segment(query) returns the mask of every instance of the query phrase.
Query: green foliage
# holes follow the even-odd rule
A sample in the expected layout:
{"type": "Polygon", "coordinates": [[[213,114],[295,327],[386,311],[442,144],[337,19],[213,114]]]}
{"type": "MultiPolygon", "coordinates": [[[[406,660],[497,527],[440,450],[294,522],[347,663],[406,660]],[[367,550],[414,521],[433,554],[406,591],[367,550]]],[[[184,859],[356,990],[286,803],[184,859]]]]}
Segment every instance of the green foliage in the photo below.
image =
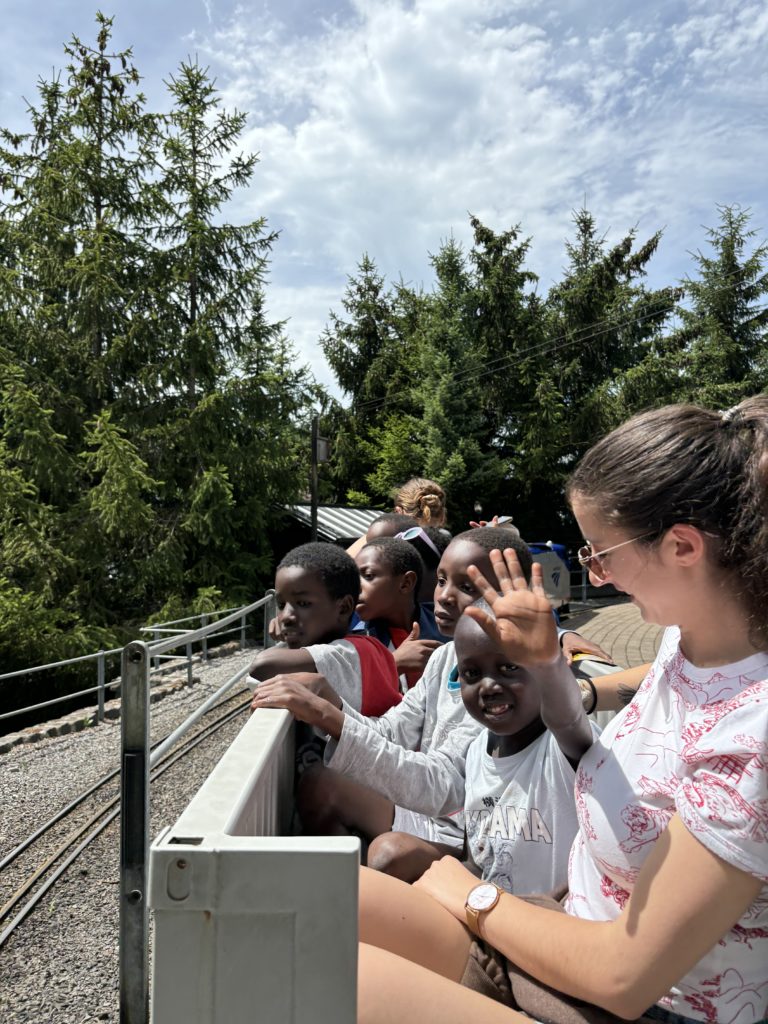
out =
{"type": "Polygon", "coordinates": [[[748,213],[724,206],[719,227],[707,233],[713,255],[696,254],[700,279],[651,290],[644,280],[660,241],[660,232],[639,244],[633,229],[610,247],[587,209],[574,213],[575,237],[566,243],[567,267],[543,299],[536,291],[537,278],[526,266],[530,243],[516,226],[498,234],[472,216],[473,246],[467,254],[451,238],[432,258],[436,284],[430,293],[414,292],[401,284],[390,291],[369,256],[365,256],[342,301],[348,318],[333,317],[322,342],[340,385],[349,396],[348,408],[330,408],[323,431],[333,439],[336,460],[329,476],[341,501],[365,480],[374,496],[386,505],[392,489],[413,474],[436,478],[448,492],[452,528],[463,529],[478,501],[489,518],[494,512],[511,513],[526,536],[566,535],[571,526],[562,492],[563,482],[589,444],[637,410],[670,402],[693,400],[724,408],[768,383],[766,244],[749,249],[748,213]],[[672,326],[677,315],[683,327],[672,326]]]}
{"type": "Polygon", "coordinates": [[[148,111],[130,51],[111,47],[112,19],[98,15],[94,45],[73,38],[65,47],[66,71],[40,83],[27,134],[0,133],[0,550],[5,571],[4,606],[17,609],[25,638],[4,668],[57,656],[87,637],[115,637],[159,608],[162,616],[251,599],[268,580],[272,560],[266,534],[278,503],[298,499],[307,479],[309,412],[326,398],[299,362],[282,324],[269,323],[263,310],[269,255],[276,239],[262,217],[244,225],[227,223],[221,213],[236,191],[250,184],[257,158],[237,152],[246,116],[225,111],[206,69],[186,61],[168,81],[171,109],[167,115],[148,111]]]}
{"type": "Polygon", "coordinates": [[[706,231],[712,255],[707,256],[698,251],[694,256],[699,274],[698,279],[686,279],[684,286],[689,303],[679,309],[683,325],[677,337],[686,347],[687,399],[727,409],[749,395],[764,389],[768,381],[765,342],[768,313],[764,300],[768,290],[768,271],[764,270],[768,249],[766,242],[747,253],[747,246],[756,233],[748,228],[749,212],[733,206],[719,207],[720,225],[706,231]]]}

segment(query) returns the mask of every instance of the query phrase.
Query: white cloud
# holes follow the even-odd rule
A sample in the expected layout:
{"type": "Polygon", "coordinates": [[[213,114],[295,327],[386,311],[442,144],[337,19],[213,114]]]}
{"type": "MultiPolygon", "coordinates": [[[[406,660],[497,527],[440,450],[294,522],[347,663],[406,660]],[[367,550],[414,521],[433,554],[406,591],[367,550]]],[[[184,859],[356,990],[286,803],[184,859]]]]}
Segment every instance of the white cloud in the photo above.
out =
{"type": "Polygon", "coordinates": [[[663,5],[648,4],[643,18],[631,9],[614,24],[589,32],[580,24],[535,23],[535,7],[501,2],[468,4],[463,0],[418,0],[414,4],[357,0],[353,19],[330,23],[321,36],[288,37],[278,20],[251,19],[242,9],[234,22],[208,42],[221,67],[226,53],[234,73],[225,86],[228,101],[255,111],[247,142],[263,154],[248,206],[282,229],[293,259],[275,266],[275,282],[302,308],[302,335],[320,334],[334,285],[316,286],[317,278],[341,282],[366,250],[390,280],[401,274],[415,284],[430,278],[427,254],[452,233],[468,241],[467,210],[501,230],[518,220],[535,241],[531,262],[548,284],[559,273],[570,211],[585,199],[614,236],[637,224],[646,235],[667,224],[682,277],[685,250],[700,245],[699,222],[716,218],[715,204],[746,198],[764,210],[765,197],[756,176],[733,159],[742,153],[755,169],[765,164],[766,142],[753,128],[759,111],[749,106],[737,121],[721,112],[727,97],[755,87],[734,71],[733,56],[738,50],[745,65],[762,57],[764,20],[751,4],[732,4],[725,13],[712,4],[695,5],[688,20],[667,26],[663,5]],[[724,97],[717,106],[707,99],[716,83],[724,97]],[[316,283],[303,290],[301,275],[316,283]],[[705,48],[710,58],[699,72],[705,48]]]}
{"type": "Polygon", "coordinates": [[[191,32],[180,53],[164,55],[166,75],[190,49],[212,67],[227,106],[249,111],[249,130],[242,147],[261,153],[250,193],[238,197],[228,214],[233,220],[265,215],[282,234],[275,250],[268,301],[276,316],[292,316],[289,329],[323,380],[329,379],[316,345],[331,306],[338,308],[346,279],[366,250],[388,279],[430,284],[429,256],[450,234],[469,242],[468,210],[499,231],[517,222],[534,238],[529,265],[541,275],[544,289],[558,276],[564,261],[562,240],[571,233],[570,211],[585,200],[612,241],[636,223],[643,237],[666,225],[666,237],[655,263],[660,281],[682,277],[689,267],[686,251],[704,245],[700,225],[716,221],[716,203],[737,202],[754,207],[756,229],[768,230],[768,205],[762,170],[768,161],[764,108],[768,11],[762,0],[615,1],[607,6],[582,0],[556,5],[520,0],[384,0],[315,0],[310,16],[299,0],[256,0],[227,11],[225,0],[202,0],[214,24],[179,16],[178,35],[191,32]]]}

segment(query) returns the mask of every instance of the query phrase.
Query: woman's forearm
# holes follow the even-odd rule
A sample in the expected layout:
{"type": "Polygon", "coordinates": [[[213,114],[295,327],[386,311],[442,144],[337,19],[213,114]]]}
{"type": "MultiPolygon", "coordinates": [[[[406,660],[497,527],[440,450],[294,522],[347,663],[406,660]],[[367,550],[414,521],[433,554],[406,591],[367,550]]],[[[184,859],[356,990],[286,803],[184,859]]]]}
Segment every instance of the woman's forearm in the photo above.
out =
{"type": "Polygon", "coordinates": [[[646,860],[632,894],[620,916],[611,922],[586,921],[528,904],[506,894],[485,918],[482,936],[510,960],[555,989],[597,1004],[625,1018],[635,1018],[672,988],[738,920],[760,892],[761,882],[721,860],[695,839],[675,817],[646,860]]]}
{"type": "Polygon", "coordinates": [[[628,703],[627,696],[637,690],[650,669],[651,664],[646,664],[605,675],[592,677],[591,681],[595,688],[597,695],[596,711],[619,711],[628,703]]]}

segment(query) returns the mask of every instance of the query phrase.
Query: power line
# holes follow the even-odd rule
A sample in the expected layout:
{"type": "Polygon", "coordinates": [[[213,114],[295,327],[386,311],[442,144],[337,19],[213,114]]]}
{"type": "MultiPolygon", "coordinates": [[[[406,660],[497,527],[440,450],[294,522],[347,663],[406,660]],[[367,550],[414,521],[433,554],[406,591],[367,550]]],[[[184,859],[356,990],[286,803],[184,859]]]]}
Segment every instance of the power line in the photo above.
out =
{"type": "MultiPolygon", "coordinates": [[[[678,302],[659,307],[643,315],[617,321],[609,317],[580,328],[576,337],[570,338],[565,334],[498,357],[485,363],[481,371],[473,370],[454,376],[453,383],[458,384],[476,382],[494,373],[498,372],[531,355],[538,354],[553,354],[578,344],[588,342],[612,331],[620,330],[678,310],[678,302]]],[[[389,404],[392,400],[389,396],[360,403],[354,406],[354,411],[374,411],[389,404]]],[[[725,283],[712,290],[714,295],[730,290],[731,284],[725,283]]],[[[742,274],[742,268],[724,276],[720,279],[725,282],[742,274]]],[[[768,308],[763,306],[745,322],[748,323],[756,318],[768,308]]]]}

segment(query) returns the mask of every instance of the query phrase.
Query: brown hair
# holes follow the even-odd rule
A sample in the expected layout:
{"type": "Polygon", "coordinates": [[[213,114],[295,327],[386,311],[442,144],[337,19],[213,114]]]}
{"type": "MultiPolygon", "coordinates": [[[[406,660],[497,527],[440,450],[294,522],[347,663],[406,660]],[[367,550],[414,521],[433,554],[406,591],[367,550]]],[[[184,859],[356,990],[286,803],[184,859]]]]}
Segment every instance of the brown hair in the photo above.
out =
{"type": "Polygon", "coordinates": [[[411,516],[417,519],[420,523],[438,527],[444,524],[446,517],[446,496],[440,485],[433,481],[422,478],[412,478],[400,487],[394,496],[395,506],[401,508],[404,514],[411,516]]]}
{"type": "Polygon", "coordinates": [[[589,502],[603,518],[631,534],[651,534],[637,543],[654,546],[668,528],[679,523],[690,524],[714,536],[708,545],[713,562],[729,577],[733,591],[746,610],[753,642],[768,649],[768,396],[758,395],[723,413],[690,405],[672,405],[637,415],[602,439],[584,457],[570,479],[567,489],[569,499],[576,495],[589,502]]]}

